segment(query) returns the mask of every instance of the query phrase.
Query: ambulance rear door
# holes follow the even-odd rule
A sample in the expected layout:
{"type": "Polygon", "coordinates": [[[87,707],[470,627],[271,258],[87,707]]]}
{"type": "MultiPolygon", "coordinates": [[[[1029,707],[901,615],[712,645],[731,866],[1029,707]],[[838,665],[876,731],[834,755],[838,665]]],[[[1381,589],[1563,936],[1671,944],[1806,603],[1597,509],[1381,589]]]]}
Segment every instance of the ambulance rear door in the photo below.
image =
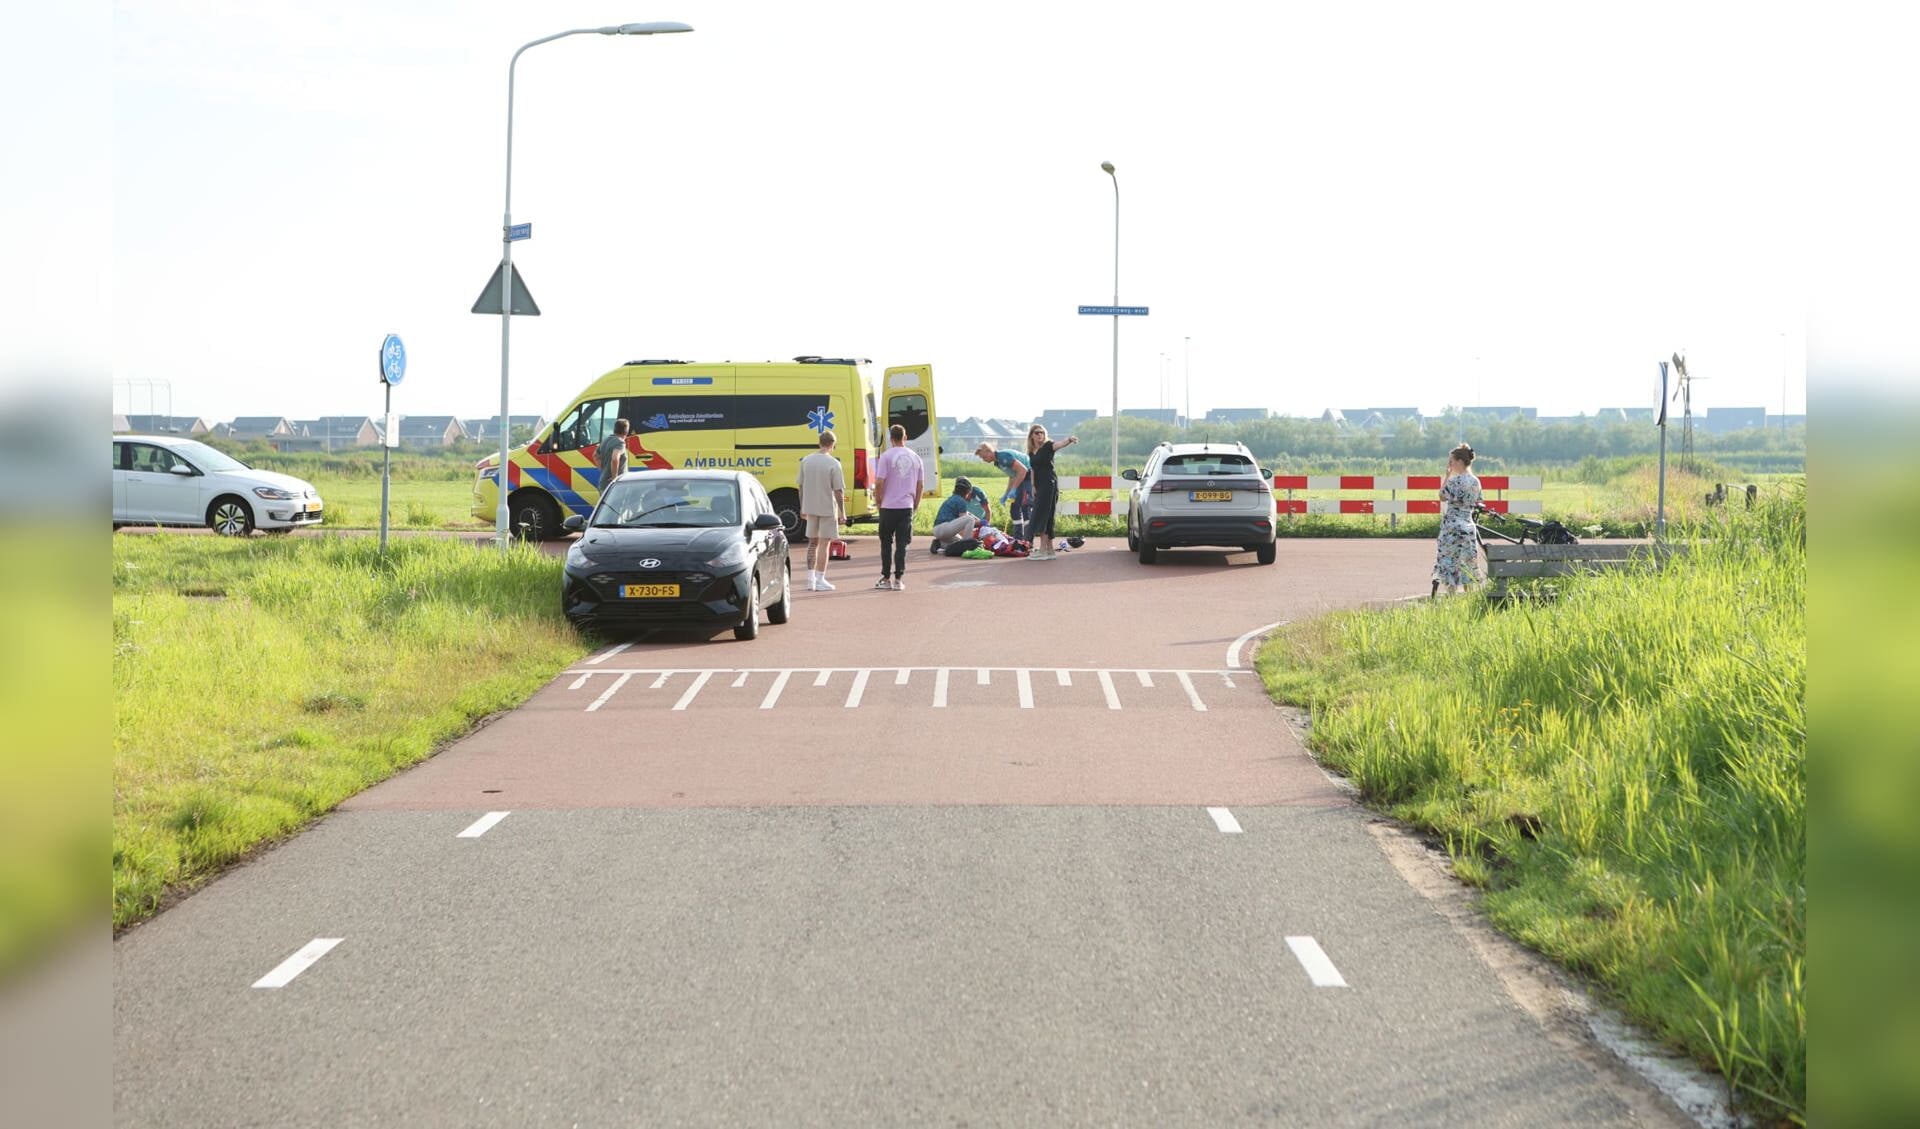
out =
{"type": "Polygon", "coordinates": [[[883,381],[886,419],[889,428],[897,423],[905,429],[908,446],[920,456],[923,464],[923,491],[929,496],[938,498],[942,495],[939,472],[939,444],[930,364],[887,368],[883,381]]]}

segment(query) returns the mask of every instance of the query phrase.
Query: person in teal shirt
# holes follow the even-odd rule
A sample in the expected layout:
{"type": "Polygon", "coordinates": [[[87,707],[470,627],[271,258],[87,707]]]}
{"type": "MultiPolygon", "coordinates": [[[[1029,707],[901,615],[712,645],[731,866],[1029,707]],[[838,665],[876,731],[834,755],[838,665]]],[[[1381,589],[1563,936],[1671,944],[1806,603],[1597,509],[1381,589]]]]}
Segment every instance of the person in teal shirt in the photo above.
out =
{"type": "Polygon", "coordinates": [[[975,529],[987,519],[989,513],[987,496],[964,475],[955,479],[954,490],[943,502],[936,514],[933,525],[931,551],[937,553],[942,552],[946,546],[956,541],[971,538],[975,529]]]}
{"type": "Polygon", "coordinates": [[[1026,455],[1010,450],[998,450],[992,442],[983,442],[976,450],[976,456],[1007,473],[1008,485],[1000,500],[1008,509],[1008,523],[1015,536],[1025,538],[1027,524],[1032,515],[1034,500],[1033,482],[1030,463],[1026,455]]]}

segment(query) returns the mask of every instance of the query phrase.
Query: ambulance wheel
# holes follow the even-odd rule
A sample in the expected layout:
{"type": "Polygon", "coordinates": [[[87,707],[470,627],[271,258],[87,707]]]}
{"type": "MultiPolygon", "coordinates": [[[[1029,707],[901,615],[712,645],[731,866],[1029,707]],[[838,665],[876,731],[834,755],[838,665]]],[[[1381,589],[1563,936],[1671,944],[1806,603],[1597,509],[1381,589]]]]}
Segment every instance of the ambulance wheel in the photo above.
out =
{"type": "Polygon", "coordinates": [[[544,492],[522,488],[509,496],[509,528],[514,539],[536,542],[558,536],[561,518],[558,507],[544,492]]]}
{"type": "Polygon", "coordinates": [[[800,499],[797,489],[779,489],[771,492],[770,499],[776,513],[781,519],[783,530],[790,544],[805,544],[807,540],[800,511],[800,499]]]}

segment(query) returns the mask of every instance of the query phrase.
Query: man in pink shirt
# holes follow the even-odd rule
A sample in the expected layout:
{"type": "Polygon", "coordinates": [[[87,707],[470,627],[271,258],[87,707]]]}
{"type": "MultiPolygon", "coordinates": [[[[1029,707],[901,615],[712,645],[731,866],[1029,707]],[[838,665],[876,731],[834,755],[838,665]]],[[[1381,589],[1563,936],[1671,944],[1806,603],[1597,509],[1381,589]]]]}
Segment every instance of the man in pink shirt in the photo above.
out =
{"type": "Polygon", "coordinates": [[[904,590],[904,573],[913,520],[922,496],[924,467],[921,458],[906,445],[905,427],[895,423],[889,429],[890,446],[877,458],[875,466],[875,491],[879,512],[880,552],[882,575],[875,588],[898,591],[904,590]]]}

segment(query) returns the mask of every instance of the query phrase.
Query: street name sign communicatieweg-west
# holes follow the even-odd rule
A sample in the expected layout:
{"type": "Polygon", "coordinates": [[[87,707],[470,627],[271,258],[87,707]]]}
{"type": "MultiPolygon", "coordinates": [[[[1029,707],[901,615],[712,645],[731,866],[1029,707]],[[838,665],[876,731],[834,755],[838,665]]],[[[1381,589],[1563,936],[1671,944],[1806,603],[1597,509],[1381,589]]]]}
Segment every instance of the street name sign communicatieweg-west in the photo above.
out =
{"type": "Polygon", "coordinates": [[[1080,315],[1112,316],[1148,316],[1148,307],[1142,306],[1104,306],[1082,305],[1077,308],[1080,315]]]}

